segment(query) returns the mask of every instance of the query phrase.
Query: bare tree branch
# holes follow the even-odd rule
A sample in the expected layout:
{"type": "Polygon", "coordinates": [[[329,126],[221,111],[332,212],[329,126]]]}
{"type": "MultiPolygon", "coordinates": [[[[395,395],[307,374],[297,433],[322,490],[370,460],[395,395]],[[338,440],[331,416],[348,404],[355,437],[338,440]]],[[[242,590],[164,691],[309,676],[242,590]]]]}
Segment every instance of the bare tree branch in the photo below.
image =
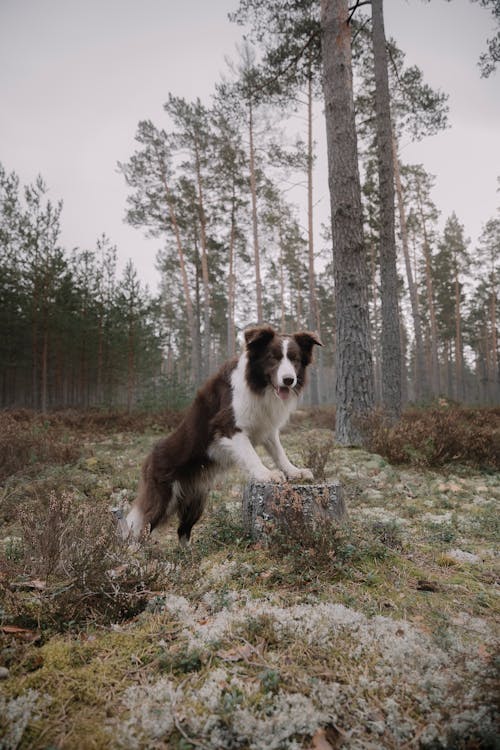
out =
{"type": "Polygon", "coordinates": [[[356,4],[353,6],[349,7],[349,9],[350,13],[346,23],[350,24],[350,22],[357,9],[362,6],[367,5],[371,5],[371,0],[357,0],[356,4]]]}

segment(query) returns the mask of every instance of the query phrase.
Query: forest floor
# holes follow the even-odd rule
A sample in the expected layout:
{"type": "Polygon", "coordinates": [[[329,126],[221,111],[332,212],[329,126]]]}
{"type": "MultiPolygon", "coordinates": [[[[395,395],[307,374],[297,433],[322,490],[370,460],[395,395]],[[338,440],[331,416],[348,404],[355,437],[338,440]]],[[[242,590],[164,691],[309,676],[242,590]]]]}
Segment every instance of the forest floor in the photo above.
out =
{"type": "MultiPolygon", "coordinates": [[[[326,452],[325,479],[339,479],[343,484],[349,519],[328,533],[278,536],[268,544],[251,542],[241,527],[241,477],[236,471],[227,474],[214,487],[204,518],[194,529],[192,547],[188,551],[179,550],[174,527],[155,533],[140,546],[119,547],[104,535],[101,547],[88,546],[89,515],[78,516],[75,539],[66,545],[68,560],[37,570],[36,554],[46,567],[49,557],[59,554],[64,539],[76,531],[61,518],[60,496],[65,497],[64,513],[71,514],[78,505],[110,516],[110,508],[132,501],[141,462],[158,435],[158,430],[87,435],[80,438],[80,454],[65,465],[45,465],[35,471],[17,472],[4,483],[0,529],[4,601],[0,603],[0,748],[204,748],[213,750],[331,749],[331,748],[496,748],[494,717],[495,666],[498,668],[498,502],[500,498],[500,474],[454,464],[438,471],[390,465],[382,457],[359,449],[334,448],[326,452]],[[84,621],[70,596],[77,580],[75,554],[87,555],[85,580],[80,607],[95,594],[96,583],[90,581],[93,555],[107,548],[117,555],[103,574],[113,587],[104,596],[130,596],[134,606],[115,611],[89,605],[84,621]],[[47,550],[47,539],[59,523],[59,552],[47,550]],[[139,582],[131,594],[126,580],[132,568],[139,582]],[[47,513],[43,518],[33,510],[42,498],[47,513]],[[20,517],[19,508],[32,509],[20,517]]],[[[332,433],[305,420],[296,422],[282,438],[290,458],[301,466],[310,447],[329,445],[332,433]]]]}

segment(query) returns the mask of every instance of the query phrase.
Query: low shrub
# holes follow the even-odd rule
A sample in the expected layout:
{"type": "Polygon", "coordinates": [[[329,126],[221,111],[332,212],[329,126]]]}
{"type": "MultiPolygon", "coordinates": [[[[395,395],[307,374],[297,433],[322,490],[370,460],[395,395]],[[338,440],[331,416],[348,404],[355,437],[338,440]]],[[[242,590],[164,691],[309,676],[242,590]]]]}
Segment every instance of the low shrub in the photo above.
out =
{"type": "Polygon", "coordinates": [[[383,521],[379,520],[372,523],[370,530],[374,538],[379,540],[385,547],[396,550],[402,550],[404,545],[403,542],[403,536],[400,524],[393,520],[383,521]]]}
{"type": "Polygon", "coordinates": [[[327,434],[310,431],[307,435],[307,441],[305,441],[300,449],[300,455],[304,466],[309,468],[312,472],[315,480],[322,481],[326,480],[326,467],[334,448],[334,443],[333,434],[327,434]]]}
{"type": "Polygon", "coordinates": [[[84,500],[74,492],[62,491],[36,500],[20,509],[16,521],[19,531],[14,544],[6,546],[0,554],[0,597],[3,601],[4,619],[32,627],[48,627],[63,630],[69,627],[90,622],[105,624],[134,615],[145,607],[152,587],[158,579],[162,569],[160,564],[144,556],[134,556],[118,535],[114,518],[109,511],[84,500]]]}
{"type": "Polygon", "coordinates": [[[28,471],[45,465],[74,463],[81,455],[82,435],[92,438],[96,435],[123,432],[136,432],[141,433],[151,429],[165,435],[180,423],[182,416],[181,412],[165,411],[156,414],[146,413],[131,413],[94,410],[82,411],[70,410],[50,412],[46,414],[23,409],[0,411],[0,482],[20,471],[28,471]]]}
{"type": "Polygon", "coordinates": [[[467,464],[479,469],[496,470],[500,469],[500,409],[469,409],[452,406],[448,407],[406,411],[398,423],[391,425],[380,411],[363,420],[363,429],[366,439],[366,448],[383,456],[390,462],[396,464],[410,464],[420,467],[439,467],[452,462],[467,464]]]}
{"type": "Polygon", "coordinates": [[[0,481],[19,471],[49,464],[64,464],[71,463],[77,460],[81,453],[81,441],[74,435],[70,435],[61,425],[51,425],[39,418],[6,412],[0,412],[0,481]]]}
{"type": "Polygon", "coordinates": [[[113,410],[93,408],[85,410],[68,409],[51,411],[44,414],[27,409],[0,411],[0,425],[4,418],[23,424],[43,425],[47,428],[64,428],[73,432],[81,432],[93,434],[106,434],[114,432],[143,432],[150,429],[161,431],[168,431],[176,427],[181,422],[183,412],[168,409],[155,412],[126,412],[122,410],[113,410]]]}
{"type": "Polygon", "coordinates": [[[219,504],[207,514],[206,523],[202,526],[199,538],[199,542],[207,555],[211,551],[228,548],[232,548],[241,543],[246,544],[249,539],[243,527],[241,517],[239,511],[230,510],[223,504],[219,504]]]}

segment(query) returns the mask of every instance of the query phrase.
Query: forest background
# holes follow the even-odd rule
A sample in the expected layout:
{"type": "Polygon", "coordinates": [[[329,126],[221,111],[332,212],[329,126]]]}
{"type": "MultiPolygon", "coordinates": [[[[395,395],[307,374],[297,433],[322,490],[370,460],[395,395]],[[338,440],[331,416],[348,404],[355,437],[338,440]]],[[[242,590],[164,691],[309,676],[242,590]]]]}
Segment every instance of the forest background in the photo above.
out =
{"type": "MultiPolygon", "coordinates": [[[[121,268],[114,239],[102,234],[92,247],[71,249],[62,240],[63,203],[51,196],[42,176],[23,186],[14,168],[3,167],[0,175],[1,289],[0,349],[1,406],[57,407],[120,406],[143,408],[182,407],[202,380],[237,349],[238,334],[247,324],[265,320],[288,332],[305,327],[318,330],[325,342],[306,402],[332,403],[335,399],[335,313],[331,240],[327,220],[320,222],[318,174],[327,170],[321,154],[322,100],[314,46],[296,40],[303,66],[299,77],[291,67],[270,71],[265,39],[240,44],[211,93],[189,100],[165,91],[163,116],[137,124],[135,150],[117,164],[127,189],[126,221],[156,242],[159,285],[153,294],[145,287],[131,261],[121,268]]],[[[476,404],[496,403],[499,395],[498,338],[498,269],[500,222],[497,212],[486,221],[479,236],[469,242],[465,226],[454,212],[443,218],[433,196],[436,178],[421,164],[405,163],[403,143],[430,138],[447,127],[449,113],[446,93],[428,85],[421,70],[408,62],[393,39],[389,45],[391,99],[398,169],[396,183],[400,326],[404,402],[424,403],[440,397],[476,404]]],[[[370,36],[358,10],[354,46],[356,114],[363,191],[364,231],[369,264],[370,316],[376,399],[380,402],[382,382],[379,220],[374,121],[374,85],[370,36]]]]}

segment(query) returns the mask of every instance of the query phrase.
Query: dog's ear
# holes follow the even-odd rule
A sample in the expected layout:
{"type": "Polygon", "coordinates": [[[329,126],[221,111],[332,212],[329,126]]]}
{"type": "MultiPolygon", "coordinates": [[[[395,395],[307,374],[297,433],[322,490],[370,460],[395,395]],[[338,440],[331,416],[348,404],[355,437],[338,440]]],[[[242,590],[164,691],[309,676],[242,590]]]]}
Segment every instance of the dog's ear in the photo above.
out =
{"type": "Polygon", "coordinates": [[[314,345],[323,346],[323,345],[317,333],[304,331],[305,332],[299,332],[294,334],[293,337],[299,346],[308,364],[312,359],[312,350],[314,345]]]}
{"type": "Polygon", "coordinates": [[[275,336],[275,331],[271,326],[266,325],[249,328],[244,333],[245,341],[247,348],[265,345],[275,336]]]}

